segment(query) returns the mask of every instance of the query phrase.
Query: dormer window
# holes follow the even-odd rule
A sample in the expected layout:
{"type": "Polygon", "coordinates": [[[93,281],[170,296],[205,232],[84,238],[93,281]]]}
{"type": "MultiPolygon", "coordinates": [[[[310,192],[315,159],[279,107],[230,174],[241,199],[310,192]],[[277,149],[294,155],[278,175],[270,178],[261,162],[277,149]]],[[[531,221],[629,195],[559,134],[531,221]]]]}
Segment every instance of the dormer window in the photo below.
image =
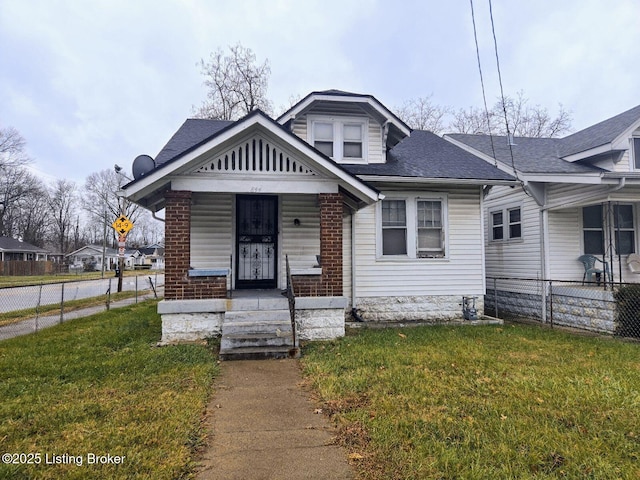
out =
{"type": "Polygon", "coordinates": [[[324,117],[311,117],[309,120],[309,129],[311,142],[317,150],[339,162],[346,163],[361,163],[366,161],[366,141],[367,119],[335,117],[328,118],[324,117]]]}
{"type": "Polygon", "coordinates": [[[633,153],[634,165],[636,170],[640,170],[640,137],[633,137],[632,140],[632,149],[633,153]]]}
{"type": "Polygon", "coordinates": [[[314,143],[314,147],[328,157],[333,157],[334,147],[333,149],[334,141],[334,133],[333,135],[334,128],[332,123],[319,122],[315,122],[313,126],[314,143]]]}

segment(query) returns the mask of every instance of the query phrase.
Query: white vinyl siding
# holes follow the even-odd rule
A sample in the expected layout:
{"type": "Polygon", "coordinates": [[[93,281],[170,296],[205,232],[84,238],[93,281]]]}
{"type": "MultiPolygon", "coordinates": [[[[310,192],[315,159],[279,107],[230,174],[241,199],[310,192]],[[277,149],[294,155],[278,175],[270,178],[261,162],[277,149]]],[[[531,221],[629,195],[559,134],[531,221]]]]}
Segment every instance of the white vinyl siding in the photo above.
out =
{"type": "MultiPolygon", "coordinates": [[[[437,191],[413,193],[417,196],[425,198],[447,195],[447,221],[448,251],[447,258],[379,258],[376,240],[376,231],[380,225],[376,219],[378,206],[372,205],[357,212],[355,217],[356,243],[356,293],[358,297],[425,295],[483,295],[484,289],[482,254],[482,231],[480,209],[480,189],[474,187],[441,189],[437,191]]],[[[397,198],[401,192],[383,192],[387,198],[397,198]]]]}
{"type": "Polygon", "coordinates": [[[286,285],[285,255],[289,256],[290,265],[292,269],[304,269],[313,267],[316,263],[316,255],[320,255],[320,213],[317,195],[282,195],[280,204],[281,226],[280,233],[281,245],[281,266],[280,270],[282,286],[286,285]],[[300,220],[298,225],[294,224],[296,219],[300,220]]]}
{"type": "Polygon", "coordinates": [[[193,204],[191,208],[191,256],[190,265],[195,268],[229,268],[233,245],[232,235],[233,227],[233,202],[234,196],[230,194],[199,193],[193,195],[193,204]]]}
{"type": "Polygon", "coordinates": [[[577,260],[579,256],[583,253],[582,240],[580,233],[582,226],[582,209],[578,207],[548,212],[549,244],[549,278],[559,280],[581,280],[584,272],[584,268],[577,260]]]}
{"type": "Polygon", "coordinates": [[[494,187],[489,196],[485,199],[486,223],[485,231],[486,247],[486,273],[488,277],[539,278],[542,272],[540,238],[540,210],[534,199],[528,196],[519,188],[514,189],[507,187],[494,187]],[[518,232],[510,232],[512,226],[516,224],[510,214],[516,208],[520,208],[520,238],[516,237],[509,239],[509,235],[518,232]],[[494,220],[492,216],[498,212],[502,221],[501,229],[504,238],[494,241],[494,220]]]}

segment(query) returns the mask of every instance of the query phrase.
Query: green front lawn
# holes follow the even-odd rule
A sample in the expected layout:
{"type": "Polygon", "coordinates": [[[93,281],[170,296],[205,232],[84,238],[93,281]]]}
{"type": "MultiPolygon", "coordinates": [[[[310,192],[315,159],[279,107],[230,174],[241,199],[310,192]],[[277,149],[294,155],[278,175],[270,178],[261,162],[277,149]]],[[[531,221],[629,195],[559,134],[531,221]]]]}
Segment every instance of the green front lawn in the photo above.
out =
{"type": "Polygon", "coordinates": [[[640,344],[622,342],[607,338],[582,337],[532,326],[485,327],[424,327],[408,329],[363,330],[334,342],[310,344],[305,350],[302,361],[306,377],[316,390],[323,404],[323,410],[332,416],[339,428],[338,442],[346,445],[362,479],[484,479],[553,478],[640,479],[640,344]]]}
{"type": "Polygon", "coordinates": [[[201,445],[204,433],[201,428],[202,417],[217,369],[215,354],[207,346],[185,345],[159,348],[155,346],[160,336],[160,324],[155,302],[145,302],[135,306],[118,309],[44,330],[36,334],[0,342],[0,454],[24,454],[28,456],[9,458],[10,462],[32,461],[29,466],[0,462],[0,478],[25,479],[77,479],[98,478],[121,479],[175,479],[188,477],[192,470],[197,448],[201,445]],[[105,464],[89,462],[111,461],[105,464]]]}

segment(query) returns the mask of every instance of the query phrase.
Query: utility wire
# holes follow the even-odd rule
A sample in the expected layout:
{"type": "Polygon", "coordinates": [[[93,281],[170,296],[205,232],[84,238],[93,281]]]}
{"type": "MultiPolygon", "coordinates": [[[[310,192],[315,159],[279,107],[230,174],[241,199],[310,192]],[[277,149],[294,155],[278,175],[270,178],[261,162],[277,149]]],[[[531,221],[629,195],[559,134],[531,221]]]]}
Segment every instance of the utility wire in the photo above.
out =
{"type": "Polygon", "coordinates": [[[477,61],[481,84],[482,93],[487,123],[487,127],[491,144],[491,148],[495,162],[495,166],[498,167],[498,162],[494,144],[493,137],[491,130],[491,125],[489,112],[486,99],[486,96],[480,57],[476,26],[474,9],[473,0],[470,0],[471,12],[473,26],[474,38],[476,50],[477,61]]]}
{"type": "Polygon", "coordinates": [[[500,65],[497,42],[492,9],[492,1],[488,0],[489,4],[489,8],[492,31],[493,36],[495,53],[497,68],[501,97],[502,107],[504,115],[507,137],[512,166],[515,178],[523,184],[518,175],[515,165],[511,139],[511,134],[509,126],[502,80],[501,75],[500,65]]]}

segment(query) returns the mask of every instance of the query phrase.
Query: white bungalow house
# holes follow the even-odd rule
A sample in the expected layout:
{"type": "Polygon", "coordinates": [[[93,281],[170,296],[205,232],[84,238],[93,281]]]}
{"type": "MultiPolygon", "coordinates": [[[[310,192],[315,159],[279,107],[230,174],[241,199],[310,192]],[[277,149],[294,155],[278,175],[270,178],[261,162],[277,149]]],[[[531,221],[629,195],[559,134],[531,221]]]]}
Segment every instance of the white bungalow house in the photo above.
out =
{"type": "MultiPolygon", "coordinates": [[[[65,256],[69,265],[70,271],[101,271],[102,267],[103,255],[104,259],[105,271],[115,270],[119,260],[118,254],[117,250],[109,247],[103,248],[103,245],[87,245],[70,253],[65,256]]],[[[141,255],[135,250],[125,250],[124,263],[126,268],[133,269],[137,258],[141,255]]]]}
{"type": "Polygon", "coordinates": [[[223,334],[221,352],[232,347],[232,339],[247,334],[237,326],[267,322],[267,317],[280,319],[279,333],[288,320],[287,299],[280,294],[290,279],[294,296],[294,324],[298,338],[332,338],[343,335],[346,314],[367,322],[436,321],[462,318],[462,297],[477,297],[480,312],[484,290],[484,249],[482,237],[483,193],[488,186],[516,184],[513,176],[427,131],[413,131],[373,96],[332,90],[311,93],[276,120],[257,110],[235,122],[187,119],[148,168],[134,168],[134,181],[124,187],[126,197],[152,211],[165,210],[165,298],[158,307],[163,323],[163,343],[188,340],[223,334]]]}
{"type": "MultiPolygon", "coordinates": [[[[640,105],[627,111],[563,138],[512,138],[477,135],[452,134],[444,136],[454,144],[517,176],[521,183],[517,188],[498,186],[492,188],[484,203],[485,212],[486,272],[488,277],[510,278],[501,282],[501,295],[506,302],[526,308],[522,302],[513,301],[513,294],[532,294],[522,290],[525,283],[518,279],[547,279],[582,283],[586,270],[578,258],[586,254],[597,256],[596,266],[604,272],[606,282],[640,282],[640,272],[632,272],[626,264],[630,254],[639,252],[640,204],[640,105]]],[[[611,291],[593,291],[584,297],[593,301],[588,304],[568,297],[585,295],[585,289],[570,288],[562,282],[557,282],[556,291],[566,290],[561,314],[555,316],[558,322],[601,331],[615,330],[611,291]],[[566,306],[571,305],[572,315],[566,306]]]]}

